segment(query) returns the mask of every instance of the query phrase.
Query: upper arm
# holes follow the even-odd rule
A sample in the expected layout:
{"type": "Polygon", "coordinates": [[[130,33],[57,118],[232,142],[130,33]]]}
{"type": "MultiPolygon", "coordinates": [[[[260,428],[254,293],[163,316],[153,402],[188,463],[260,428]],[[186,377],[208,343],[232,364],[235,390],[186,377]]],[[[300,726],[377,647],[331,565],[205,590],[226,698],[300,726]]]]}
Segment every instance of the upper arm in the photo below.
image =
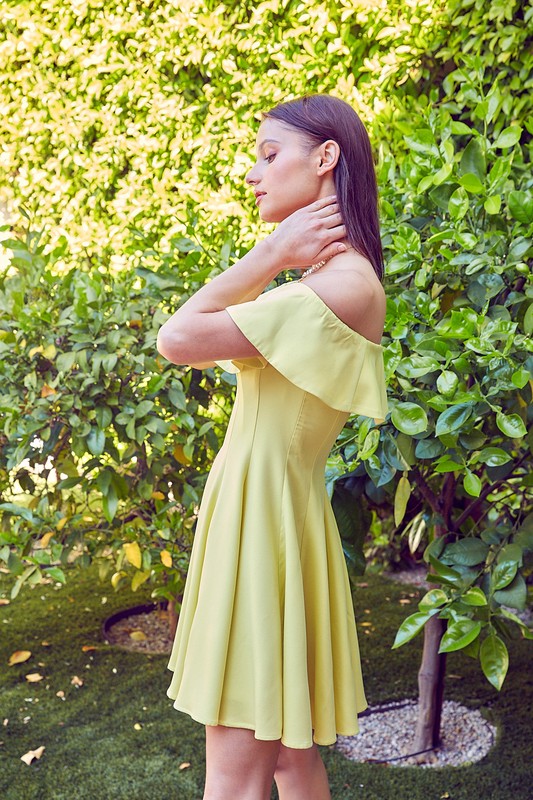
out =
{"type": "Polygon", "coordinates": [[[257,356],[259,352],[244,335],[233,321],[228,312],[224,310],[213,312],[179,311],[162,326],[158,335],[157,346],[159,353],[175,364],[197,365],[202,367],[211,366],[214,361],[257,356]]]}
{"type": "Polygon", "coordinates": [[[309,285],[338,318],[353,330],[370,340],[380,344],[383,331],[386,307],[386,300],[382,285],[372,274],[370,278],[358,271],[344,271],[344,270],[310,276],[308,280],[309,285]]]}

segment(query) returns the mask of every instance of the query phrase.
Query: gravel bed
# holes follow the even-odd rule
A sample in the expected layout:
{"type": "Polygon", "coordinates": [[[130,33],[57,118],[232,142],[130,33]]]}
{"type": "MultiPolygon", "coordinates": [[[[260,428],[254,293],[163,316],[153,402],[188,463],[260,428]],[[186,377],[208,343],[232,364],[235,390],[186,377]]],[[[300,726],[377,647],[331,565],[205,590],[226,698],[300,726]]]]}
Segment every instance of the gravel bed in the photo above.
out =
{"type": "Polygon", "coordinates": [[[135,614],[124,618],[112,625],[109,629],[107,635],[107,640],[110,644],[115,645],[131,651],[159,654],[166,654],[171,652],[173,639],[170,635],[168,619],[166,611],[155,610],[151,612],[135,614]]]}
{"type": "Polygon", "coordinates": [[[497,729],[484,718],[478,710],[470,709],[455,701],[444,700],[441,722],[442,746],[423,755],[423,764],[416,758],[406,756],[413,753],[418,704],[414,699],[372,707],[369,714],[359,718],[360,733],[355,736],[347,737],[339,736],[335,747],[348,759],[360,762],[375,762],[392,766],[409,766],[436,767],[469,765],[484,758],[496,740],[497,729]]]}

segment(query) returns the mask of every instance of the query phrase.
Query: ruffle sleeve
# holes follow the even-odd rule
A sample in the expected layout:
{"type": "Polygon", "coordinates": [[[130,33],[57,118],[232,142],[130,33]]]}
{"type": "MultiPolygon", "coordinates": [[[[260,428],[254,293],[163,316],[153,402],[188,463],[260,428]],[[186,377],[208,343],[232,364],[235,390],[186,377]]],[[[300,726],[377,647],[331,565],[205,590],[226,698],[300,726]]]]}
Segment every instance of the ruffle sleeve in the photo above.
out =
{"type": "MultiPolygon", "coordinates": [[[[284,284],[262,294],[256,300],[228,306],[226,310],[240,330],[257,349],[263,358],[294,385],[316,396],[330,407],[341,411],[368,416],[380,421],[384,420],[388,412],[382,347],[368,340],[341,321],[316,293],[304,283],[293,282],[284,284]]],[[[217,362],[226,370],[234,373],[240,371],[241,361],[217,362]]],[[[265,367],[262,359],[256,358],[250,366],[265,367]]],[[[245,359],[243,364],[253,360],[245,359]]]]}

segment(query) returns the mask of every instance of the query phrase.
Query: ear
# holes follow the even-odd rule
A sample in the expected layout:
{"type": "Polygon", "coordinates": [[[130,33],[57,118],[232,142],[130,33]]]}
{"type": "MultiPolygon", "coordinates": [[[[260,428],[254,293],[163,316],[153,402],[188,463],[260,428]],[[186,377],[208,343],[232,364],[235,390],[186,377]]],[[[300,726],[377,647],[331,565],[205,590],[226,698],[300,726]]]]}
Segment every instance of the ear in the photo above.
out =
{"type": "Polygon", "coordinates": [[[317,175],[323,175],[333,170],[337,164],[340,156],[340,148],[337,142],[333,140],[328,140],[319,146],[318,153],[318,164],[317,175]]]}

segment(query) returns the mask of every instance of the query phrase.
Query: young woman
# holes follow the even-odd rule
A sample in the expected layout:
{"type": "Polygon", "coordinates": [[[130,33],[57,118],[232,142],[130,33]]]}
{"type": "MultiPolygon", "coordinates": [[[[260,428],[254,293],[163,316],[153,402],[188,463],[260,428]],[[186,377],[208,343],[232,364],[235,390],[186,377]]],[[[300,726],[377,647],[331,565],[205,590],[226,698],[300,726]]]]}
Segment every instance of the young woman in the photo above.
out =
{"type": "Polygon", "coordinates": [[[324,484],[324,466],[331,447],[351,412],[383,420],[387,412],[381,340],[385,311],[375,175],[368,136],[356,113],[345,102],[326,95],[314,95],[278,106],[264,115],[257,137],[257,159],[246,180],[254,192],[262,220],[279,223],[274,231],[231,267],[199,290],[160,328],[158,351],[172,362],[202,368],[218,364],[237,375],[237,394],[225,441],[211,469],[203,496],[176,637],[168,667],[174,674],[167,693],[176,707],[206,725],[207,772],[204,800],[269,800],[274,777],[281,800],[325,800],[330,797],[325,769],[316,746],[358,732],[357,713],[366,708],[350,588],[339,535],[324,484]],[[264,292],[280,271],[303,268],[302,278],[264,292]]]}

